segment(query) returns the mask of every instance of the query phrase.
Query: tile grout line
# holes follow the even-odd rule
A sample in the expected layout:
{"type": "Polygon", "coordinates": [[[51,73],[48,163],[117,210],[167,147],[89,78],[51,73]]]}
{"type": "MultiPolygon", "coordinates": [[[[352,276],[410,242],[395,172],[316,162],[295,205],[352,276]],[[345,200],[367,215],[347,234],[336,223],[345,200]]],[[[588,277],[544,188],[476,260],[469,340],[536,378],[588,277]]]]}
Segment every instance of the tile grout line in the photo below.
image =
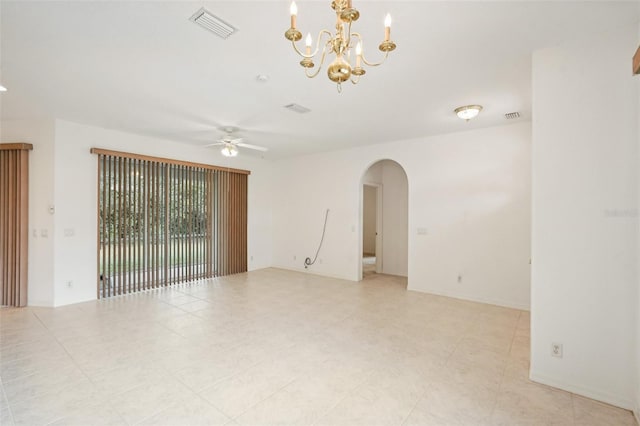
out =
{"type": "Polygon", "coordinates": [[[228,417],[231,421],[235,421],[254,407],[263,402],[269,399],[275,395],[283,390],[298,379],[297,377],[291,380],[281,387],[276,390],[272,393],[256,402],[248,407],[243,411],[236,416],[232,416],[228,414],[216,405],[214,403],[210,402],[200,395],[201,398],[204,399],[217,409],[228,417]]]}
{"type": "Polygon", "coordinates": [[[313,426],[319,426],[318,422],[344,401],[348,397],[353,394],[365,384],[368,378],[374,374],[373,368],[370,368],[362,381],[357,384],[352,388],[348,391],[344,393],[346,394],[338,400],[335,404],[325,410],[320,414],[317,417],[311,424],[313,426]]]}
{"type": "MultiPolygon", "coordinates": [[[[96,385],[91,379],[84,369],[79,366],[76,361],[66,348],[51,331],[42,321],[40,317],[39,318],[35,312],[34,314],[40,323],[52,334],[54,339],[62,348],[72,362],[75,367],[81,372],[92,386],[97,389],[96,385]]],[[[124,423],[129,424],[122,417],[118,411],[114,409],[110,402],[107,402],[109,408],[115,412],[121,419],[124,423]]],[[[61,388],[64,389],[73,385],[72,383],[65,386],[61,388]]],[[[54,420],[57,421],[67,416],[64,416],[59,419],[54,420]]]]}
{"type": "Polygon", "coordinates": [[[11,410],[11,405],[6,397],[6,393],[4,389],[4,382],[0,382],[0,386],[2,387],[3,396],[4,395],[7,402],[7,408],[9,411],[9,412],[13,425],[15,425],[15,420],[12,409],[11,410]]]}
{"type": "Polygon", "coordinates": [[[516,322],[516,326],[514,329],[509,349],[507,361],[504,367],[498,387],[496,394],[496,398],[495,400],[489,416],[489,421],[494,417],[495,411],[497,407],[499,398],[501,393],[503,384],[505,380],[506,372],[510,359],[511,351],[517,332],[517,325],[522,315],[522,311],[520,311],[518,316],[518,320],[516,322]]]}

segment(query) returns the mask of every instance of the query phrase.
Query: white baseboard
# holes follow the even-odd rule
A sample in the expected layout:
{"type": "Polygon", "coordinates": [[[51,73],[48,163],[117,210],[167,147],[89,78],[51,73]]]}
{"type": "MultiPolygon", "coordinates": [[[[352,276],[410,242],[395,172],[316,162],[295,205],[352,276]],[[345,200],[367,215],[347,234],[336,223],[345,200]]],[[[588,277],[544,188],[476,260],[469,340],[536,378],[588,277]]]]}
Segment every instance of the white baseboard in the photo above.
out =
{"type": "Polygon", "coordinates": [[[35,301],[29,300],[27,302],[27,306],[32,307],[45,307],[49,308],[54,307],[53,303],[47,301],[33,300],[35,301]]]}
{"type": "Polygon", "coordinates": [[[633,401],[627,398],[621,397],[617,395],[613,395],[600,391],[578,385],[565,383],[559,380],[532,371],[530,374],[530,379],[535,382],[563,390],[614,406],[633,411],[635,405],[633,401]]]}
{"type": "Polygon", "coordinates": [[[530,306],[526,304],[496,299],[473,296],[454,292],[447,292],[437,291],[430,289],[421,289],[415,288],[409,285],[408,290],[437,295],[458,299],[475,302],[493,305],[510,308],[528,311],[530,310],[530,306]]]}
{"type": "Polygon", "coordinates": [[[65,306],[82,303],[98,300],[97,296],[93,295],[95,296],[85,297],[87,298],[81,298],[77,300],[75,300],[60,302],[54,304],[53,307],[60,307],[65,306]]]}
{"type": "Polygon", "coordinates": [[[281,266],[273,266],[270,268],[284,270],[302,273],[319,276],[349,281],[357,281],[350,277],[338,275],[330,274],[318,271],[311,269],[297,268],[281,266]]]}
{"type": "Polygon", "coordinates": [[[639,426],[640,424],[640,392],[636,397],[635,409],[633,410],[634,416],[639,426]]]}

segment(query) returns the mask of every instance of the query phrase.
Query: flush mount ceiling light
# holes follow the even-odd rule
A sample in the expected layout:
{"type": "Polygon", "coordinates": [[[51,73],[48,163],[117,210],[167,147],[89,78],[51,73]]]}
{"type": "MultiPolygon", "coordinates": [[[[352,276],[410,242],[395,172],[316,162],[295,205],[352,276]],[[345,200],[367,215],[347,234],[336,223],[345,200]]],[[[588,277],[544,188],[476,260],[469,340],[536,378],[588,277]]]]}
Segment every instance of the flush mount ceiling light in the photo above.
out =
{"type": "Polygon", "coordinates": [[[6,87],[5,87],[1,85],[0,86],[0,92],[5,92],[7,91],[6,87]]]}
{"type": "Polygon", "coordinates": [[[361,35],[356,32],[351,32],[351,24],[358,19],[360,15],[359,11],[352,7],[352,0],[333,0],[330,5],[335,11],[337,18],[335,26],[335,34],[328,30],[324,29],[320,31],[316,41],[316,47],[312,54],[312,47],[313,41],[310,33],[306,36],[304,53],[297,47],[296,42],[302,38],[302,33],[296,28],[297,8],[295,1],[291,3],[290,11],[291,17],[291,26],[285,33],[285,38],[291,41],[294,49],[302,58],[300,65],[305,68],[306,77],[312,78],[316,77],[322,68],[327,55],[335,54],[335,58],[327,68],[327,73],[330,80],[336,83],[339,93],[343,82],[350,81],[354,84],[358,83],[360,77],[366,73],[363,64],[371,67],[381,65],[387,58],[390,52],[396,48],[396,44],[390,39],[391,16],[387,14],[384,22],[385,28],[384,39],[378,49],[384,53],[382,61],[375,63],[370,62],[365,58],[362,47],[363,43],[361,35]],[[315,66],[313,58],[321,51],[318,69],[313,74],[309,70],[315,66]],[[352,57],[356,63],[351,64],[352,57]]]}
{"type": "Polygon", "coordinates": [[[471,120],[477,116],[483,108],[481,105],[468,105],[466,106],[462,106],[455,109],[454,111],[458,117],[467,121],[471,120]]]}

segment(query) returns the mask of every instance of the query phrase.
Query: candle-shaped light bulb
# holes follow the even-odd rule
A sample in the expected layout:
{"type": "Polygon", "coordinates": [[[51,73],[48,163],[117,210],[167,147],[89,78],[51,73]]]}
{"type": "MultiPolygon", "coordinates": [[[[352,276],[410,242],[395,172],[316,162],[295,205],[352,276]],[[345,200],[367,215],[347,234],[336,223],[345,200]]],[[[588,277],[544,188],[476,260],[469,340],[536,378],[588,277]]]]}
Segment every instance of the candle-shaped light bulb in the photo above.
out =
{"type": "Polygon", "coordinates": [[[390,37],[391,15],[390,17],[390,14],[387,14],[385,18],[384,24],[385,26],[385,41],[389,41],[390,37]]]}
{"type": "Polygon", "coordinates": [[[296,28],[296,17],[298,12],[297,7],[297,6],[295,3],[295,1],[292,1],[290,8],[291,20],[291,28],[296,28]]]}
{"type": "Polygon", "coordinates": [[[308,34],[305,41],[306,47],[306,55],[309,56],[310,56],[311,52],[312,40],[311,34],[309,32],[308,34]]]}
{"type": "Polygon", "coordinates": [[[356,46],[356,68],[360,68],[361,64],[362,52],[362,46],[361,42],[358,42],[356,46]]]}

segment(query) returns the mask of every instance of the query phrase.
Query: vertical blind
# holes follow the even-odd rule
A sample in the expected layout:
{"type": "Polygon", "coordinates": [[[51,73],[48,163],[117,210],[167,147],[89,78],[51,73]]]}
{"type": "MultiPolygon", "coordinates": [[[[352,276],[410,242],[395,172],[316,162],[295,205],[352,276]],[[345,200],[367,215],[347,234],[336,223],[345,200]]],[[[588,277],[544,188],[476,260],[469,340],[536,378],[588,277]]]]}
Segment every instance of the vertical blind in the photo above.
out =
{"type": "Polygon", "coordinates": [[[27,305],[28,254],[28,153],[32,148],[31,144],[18,143],[14,144],[0,144],[0,288],[0,305],[23,306],[27,305]]]}
{"type": "Polygon", "coordinates": [[[98,297],[106,297],[166,286],[176,283],[243,272],[247,271],[247,182],[249,172],[245,171],[97,149],[91,149],[98,157],[98,297]]]}

